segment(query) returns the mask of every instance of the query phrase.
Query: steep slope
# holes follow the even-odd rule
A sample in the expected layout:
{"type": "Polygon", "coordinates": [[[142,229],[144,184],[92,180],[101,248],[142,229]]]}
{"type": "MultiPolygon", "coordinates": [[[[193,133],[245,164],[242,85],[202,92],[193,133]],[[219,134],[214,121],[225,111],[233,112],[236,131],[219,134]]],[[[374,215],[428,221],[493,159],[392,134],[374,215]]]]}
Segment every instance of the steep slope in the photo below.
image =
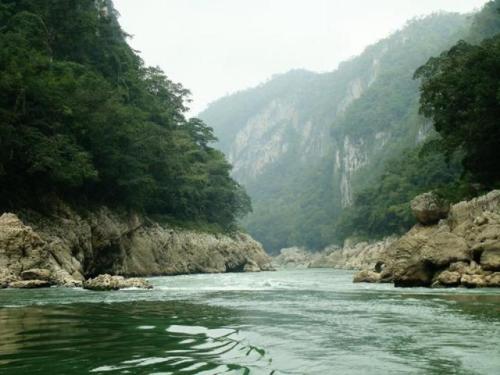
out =
{"type": "Polygon", "coordinates": [[[213,128],[220,139],[220,146],[234,166],[234,177],[246,187],[253,200],[254,212],[244,222],[249,231],[272,252],[284,247],[296,245],[318,248],[335,241],[333,226],[342,209],[352,204],[353,192],[381,173],[383,160],[421,142],[432,127],[418,115],[418,82],[413,80],[414,71],[430,57],[449,47],[464,35],[470,22],[466,16],[455,14],[436,14],[428,17],[411,21],[401,30],[368,48],[359,56],[341,64],[335,72],[323,74],[295,71],[276,77],[261,86],[222,99],[212,104],[200,117],[213,128]]]}

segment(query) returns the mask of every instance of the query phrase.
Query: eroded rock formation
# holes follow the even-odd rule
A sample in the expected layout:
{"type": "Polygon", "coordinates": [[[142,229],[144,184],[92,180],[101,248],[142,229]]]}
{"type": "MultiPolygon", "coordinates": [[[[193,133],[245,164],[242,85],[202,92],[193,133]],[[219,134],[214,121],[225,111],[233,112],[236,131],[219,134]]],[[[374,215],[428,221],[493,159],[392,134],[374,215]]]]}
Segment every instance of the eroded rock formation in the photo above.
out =
{"type": "MultiPolygon", "coordinates": [[[[397,286],[433,286],[500,287],[500,191],[496,190],[485,195],[467,202],[461,202],[452,206],[446,218],[433,225],[417,224],[406,234],[385,248],[380,254],[377,264],[383,264],[384,268],[368,270],[379,273],[379,277],[366,278],[367,270],[355,276],[356,281],[392,282],[397,286]]],[[[443,206],[437,203],[427,195],[415,198],[420,203],[412,205],[415,216],[422,222],[428,224],[443,214],[443,206]]]]}
{"type": "Polygon", "coordinates": [[[130,277],[137,276],[172,275],[178,274],[256,271],[271,269],[270,260],[260,244],[244,233],[235,233],[231,235],[215,234],[172,228],[158,224],[138,215],[113,212],[104,206],[92,212],[79,213],[59,202],[57,207],[48,216],[33,212],[23,212],[18,216],[8,212],[0,216],[0,287],[17,286],[29,287],[53,285],[80,286],[84,280],[105,273],[130,277]]]}

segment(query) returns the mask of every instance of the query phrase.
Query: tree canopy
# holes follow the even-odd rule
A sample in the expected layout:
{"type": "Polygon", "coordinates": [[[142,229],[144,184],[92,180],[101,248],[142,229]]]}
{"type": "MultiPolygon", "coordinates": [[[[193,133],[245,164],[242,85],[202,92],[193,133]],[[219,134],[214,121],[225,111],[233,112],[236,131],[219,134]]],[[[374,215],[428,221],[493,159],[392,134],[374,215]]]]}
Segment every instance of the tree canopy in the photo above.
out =
{"type": "Polygon", "coordinates": [[[500,185],[500,149],[499,145],[500,133],[500,35],[485,40],[479,45],[473,45],[462,41],[438,57],[432,58],[416,72],[416,77],[422,78],[420,107],[423,114],[433,120],[435,128],[442,137],[444,150],[449,155],[458,150],[463,150],[465,154],[463,161],[464,168],[472,174],[472,178],[488,187],[494,187],[500,185]]]}
{"type": "Polygon", "coordinates": [[[126,42],[126,35],[120,27],[111,1],[96,0],[1,0],[0,10],[0,207],[4,209],[22,206],[36,207],[43,196],[54,194],[78,202],[104,203],[164,216],[175,220],[211,223],[225,229],[234,227],[237,218],[250,211],[250,201],[243,189],[230,177],[231,167],[220,152],[209,146],[215,139],[213,131],[200,120],[185,118],[190,91],[168,79],[159,68],[147,67],[126,42]]]}

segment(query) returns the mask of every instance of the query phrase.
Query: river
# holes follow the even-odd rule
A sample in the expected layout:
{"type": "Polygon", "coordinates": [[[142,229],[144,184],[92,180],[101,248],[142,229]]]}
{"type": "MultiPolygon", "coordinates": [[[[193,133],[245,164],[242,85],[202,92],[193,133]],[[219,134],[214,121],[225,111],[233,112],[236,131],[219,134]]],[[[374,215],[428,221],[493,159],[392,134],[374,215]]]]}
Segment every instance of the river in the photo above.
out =
{"type": "Polygon", "coordinates": [[[152,278],[153,290],[127,290],[115,292],[93,292],[80,289],[0,290],[0,374],[162,374],[443,374],[500,374],[500,289],[473,290],[457,289],[398,289],[390,285],[352,284],[352,272],[336,270],[294,270],[273,272],[183,276],[152,278]]]}

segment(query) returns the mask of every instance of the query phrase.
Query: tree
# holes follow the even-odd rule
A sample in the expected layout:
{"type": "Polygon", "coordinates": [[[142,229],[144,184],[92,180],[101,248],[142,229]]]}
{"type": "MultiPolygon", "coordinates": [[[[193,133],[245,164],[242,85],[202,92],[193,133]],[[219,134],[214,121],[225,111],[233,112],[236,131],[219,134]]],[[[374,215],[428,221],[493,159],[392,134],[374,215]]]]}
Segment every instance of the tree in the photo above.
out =
{"type": "Polygon", "coordinates": [[[442,137],[447,156],[462,148],[465,153],[463,164],[465,169],[470,172],[476,180],[489,187],[499,186],[500,180],[500,35],[484,41],[479,45],[472,45],[462,41],[436,58],[432,58],[416,72],[415,77],[422,78],[420,106],[420,112],[433,120],[435,128],[442,137]]]}

